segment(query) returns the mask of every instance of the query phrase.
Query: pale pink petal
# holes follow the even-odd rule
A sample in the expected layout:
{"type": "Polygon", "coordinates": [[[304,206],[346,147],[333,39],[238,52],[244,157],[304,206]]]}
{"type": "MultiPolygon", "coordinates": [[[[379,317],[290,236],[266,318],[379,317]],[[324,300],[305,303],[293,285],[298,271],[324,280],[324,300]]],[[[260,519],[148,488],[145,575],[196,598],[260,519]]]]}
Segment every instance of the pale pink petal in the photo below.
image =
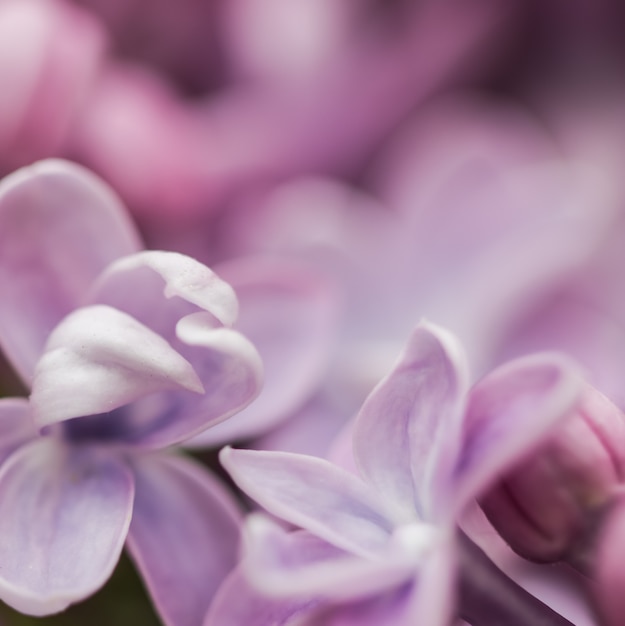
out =
{"type": "Polygon", "coordinates": [[[224,578],[236,564],[239,547],[240,512],[229,492],[203,468],[184,458],[164,455],[147,455],[133,460],[136,489],[135,505],[128,537],[128,548],[141,573],[160,616],[165,624],[173,626],[195,626],[201,623],[215,593],[224,578]]]}
{"type": "Polygon", "coordinates": [[[51,438],[41,438],[19,449],[5,462],[0,471],[0,598],[19,611],[34,615],[43,615],[57,612],[95,592],[109,577],[119,558],[130,522],[134,492],[132,475],[124,463],[96,448],[74,448],[51,438]]]}
{"type": "Polygon", "coordinates": [[[582,381],[574,364],[566,357],[557,353],[539,353],[508,362],[495,370],[482,380],[471,390],[465,417],[462,448],[458,457],[449,488],[451,510],[457,513],[482,492],[499,476],[529,453],[544,440],[559,422],[569,416],[578,403],[582,389],[582,381]]]}
{"type": "Polygon", "coordinates": [[[31,400],[37,424],[45,425],[77,417],[107,412],[155,391],[180,388],[199,393],[205,391],[192,366],[161,337],[126,314],[107,306],[98,305],[78,309],[64,319],[52,333],[35,371],[31,400]]]}
{"type": "Polygon", "coordinates": [[[226,447],[220,452],[220,460],[240,488],[270,512],[285,520],[302,528],[338,547],[356,554],[368,556],[378,555],[387,546],[394,524],[388,519],[384,506],[368,486],[356,477],[322,459],[289,453],[237,450],[226,447]]]}
{"type": "MultiPolygon", "coordinates": [[[[121,443],[145,449],[161,448],[178,443],[227,418],[251,402],[260,390],[262,382],[262,365],[253,345],[238,332],[228,328],[214,326],[214,318],[207,313],[190,314],[176,325],[181,344],[186,346],[185,359],[160,337],[125,314],[101,305],[85,309],[102,308],[113,311],[123,319],[132,320],[150,340],[158,338],[150,351],[140,352],[139,368],[132,373],[123,365],[133,350],[121,350],[121,358],[111,370],[100,371],[98,364],[94,362],[96,373],[110,379],[118,378],[115,389],[102,390],[102,402],[124,398],[135,401],[111,412],[85,417],[67,423],[72,434],[79,438],[92,438],[95,433],[121,443]],[[143,362],[163,344],[167,358],[158,360],[158,366],[153,376],[148,376],[148,370],[143,362]],[[145,392],[156,391],[138,398],[141,388],[145,392]],[[192,363],[192,375],[185,373],[192,363]]],[[[85,403],[100,402],[97,391],[84,391],[85,403]]],[[[56,388],[52,387],[48,391],[62,407],[63,400],[55,396],[56,388]]],[[[75,411],[75,405],[71,402],[65,409],[75,411]]],[[[41,411],[45,413],[46,405],[42,404],[41,411]]]]}
{"type": "Polygon", "coordinates": [[[217,593],[202,626],[296,626],[298,617],[310,611],[317,602],[315,598],[279,599],[268,597],[261,593],[251,585],[239,566],[226,578],[217,593]]]}
{"type": "Polygon", "coordinates": [[[334,291],[320,275],[283,260],[252,257],[238,260],[220,266],[217,271],[235,288],[240,304],[240,313],[234,327],[248,337],[259,351],[264,367],[264,385],[259,397],[249,406],[236,416],[196,437],[193,445],[217,445],[255,436],[268,431],[289,416],[292,411],[300,407],[319,383],[328,360],[337,311],[334,291]]]}
{"type": "Polygon", "coordinates": [[[286,599],[297,597],[318,597],[338,599],[348,599],[382,592],[413,577],[415,564],[405,551],[390,553],[378,559],[365,558],[348,553],[305,531],[287,532],[260,514],[254,514],[248,518],[245,528],[245,547],[243,555],[243,567],[251,583],[265,594],[286,599]]]}
{"type": "Polygon", "coordinates": [[[21,170],[4,179],[0,185],[0,281],[3,286],[3,305],[0,310],[0,343],[7,356],[24,379],[29,382],[48,335],[60,320],[75,307],[93,280],[111,262],[140,248],[138,237],[118,200],[105,184],[83,168],[66,162],[54,160],[42,162],[21,170]]]}
{"type": "Polygon", "coordinates": [[[392,505],[397,511],[397,515],[408,521],[417,515],[428,518],[433,515],[440,493],[441,480],[449,469],[457,454],[460,435],[460,422],[467,385],[467,373],[463,354],[454,337],[434,325],[422,322],[414,331],[396,367],[372,392],[361,409],[354,426],[354,453],[361,472],[392,505]]]}
{"type": "Polygon", "coordinates": [[[219,324],[231,326],[237,317],[238,307],[237,299],[232,287],[203,264],[187,256],[175,252],[153,251],[144,251],[118,260],[107,268],[93,285],[86,297],[86,302],[93,304],[107,304],[131,315],[169,340],[175,338],[175,324],[185,315],[202,310],[211,313],[219,324]]]}
{"type": "Polygon", "coordinates": [[[414,626],[418,625],[443,626],[450,624],[454,611],[454,588],[456,580],[456,572],[454,554],[454,544],[450,535],[449,540],[439,544],[415,570],[410,578],[402,584],[389,585],[390,589],[377,594],[364,595],[342,603],[322,604],[320,609],[304,616],[297,626],[390,626],[414,626]]]}
{"type": "MultiPolygon", "coordinates": [[[[207,314],[199,313],[182,318],[177,327],[178,338],[188,347],[181,351],[193,366],[204,387],[204,393],[200,395],[186,392],[169,392],[167,400],[170,404],[171,417],[167,420],[161,419],[154,429],[141,438],[139,443],[147,447],[161,447],[183,441],[228,418],[244,408],[257,397],[262,387],[263,365],[253,344],[240,333],[230,328],[213,328],[207,314]]],[[[142,406],[133,407],[133,414],[141,421],[142,406]]]]}
{"type": "Polygon", "coordinates": [[[320,609],[302,617],[301,621],[296,622],[297,626],[387,626],[391,624],[395,626],[412,626],[420,623],[414,621],[414,617],[410,611],[416,591],[416,582],[410,581],[398,587],[387,592],[342,603],[322,603],[320,609]]]}
{"type": "Polygon", "coordinates": [[[348,421],[334,438],[326,454],[320,455],[327,459],[331,462],[356,475],[360,475],[361,473],[354,456],[353,442],[355,418],[348,421]]]}
{"type": "Polygon", "coordinates": [[[458,576],[455,531],[450,529],[440,537],[436,545],[426,556],[420,566],[417,580],[406,614],[406,626],[413,624],[427,624],[433,626],[444,626],[451,623],[456,603],[456,589],[458,576]]]}
{"type": "Polygon", "coordinates": [[[34,422],[31,405],[26,398],[2,398],[0,401],[0,464],[16,449],[30,440],[36,438],[39,433],[39,429],[34,422]]]}

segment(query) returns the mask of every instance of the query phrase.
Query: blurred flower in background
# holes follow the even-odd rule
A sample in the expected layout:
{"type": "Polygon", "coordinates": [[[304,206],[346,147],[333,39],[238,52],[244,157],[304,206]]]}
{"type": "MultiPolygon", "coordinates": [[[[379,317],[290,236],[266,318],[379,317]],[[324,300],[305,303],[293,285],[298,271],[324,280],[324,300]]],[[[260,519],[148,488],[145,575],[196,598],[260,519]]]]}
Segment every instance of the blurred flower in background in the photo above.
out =
{"type": "MultiPolygon", "coordinates": [[[[235,416],[200,433],[201,427],[185,430],[187,453],[221,473],[216,455],[222,445],[311,454],[349,464],[350,421],[398,357],[422,317],[455,333],[466,349],[473,384],[504,361],[539,351],[558,350],[577,362],[592,393],[608,399],[618,424],[625,405],[625,299],[622,284],[625,267],[625,80],[625,9],[616,0],[511,0],[95,0],[0,0],[0,176],[44,158],[61,157],[90,168],[122,197],[149,248],[186,254],[213,268],[236,291],[240,313],[233,330],[252,341],[264,363],[264,386],[257,399],[235,416]]],[[[94,272],[77,264],[68,275],[94,277],[110,262],[137,247],[116,251],[115,237],[104,227],[80,244],[89,203],[79,195],[68,195],[63,219],[17,210],[20,236],[0,221],[0,258],[7,258],[0,312],[7,328],[0,368],[0,394],[26,397],[31,368],[56,324],[76,306],[57,311],[63,289],[79,289],[72,281],[54,282],[69,267],[63,244],[111,252],[94,272]],[[24,242],[39,231],[49,264],[35,282],[24,242]],[[32,286],[36,306],[24,301],[20,285],[32,286]],[[35,345],[22,345],[32,328],[40,329],[35,345]]],[[[562,569],[527,565],[516,558],[476,509],[458,524],[512,577],[579,626],[618,623],[619,602],[613,585],[589,603],[579,593],[581,578],[562,569]]],[[[96,596],[43,623],[158,623],[129,564],[123,560],[109,583],[96,596]]],[[[620,504],[596,532],[602,582],[621,574],[606,545],[619,543],[620,504]]],[[[116,290],[115,308],[158,316],[163,304],[127,290],[116,290]]],[[[614,502],[623,475],[607,481],[601,502],[614,502]]],[[[7,624],[28,624],[30,619],[2,606],[0,613],[7,624]]],[[[545,450],[566,450],[574,421],[545,450]]],[[[0,433],[2,450],[24,442],[10,428],[0,433]]],[[[564,513],[555,507],[538,518],[548,527],[564,513]]],[[[611,445],[622,454],[620,428],[613,428],[611,445]]],[[[168,626],[202,622],[180,620],[160,611],[168,626]]],[[[579,478],[580,485],[595,484],[591,472],[579,478]]],[[[284,606],[276,608],[274,624],[284,618],[284,606]]],[[[185,411],[180,407],[167,416],[175,421],[185,411]]],[[[526,500],[535,504],[543,495],[538,491],[526,500]]],[[[538,479],[521,482],[527,492],[538,479]]],[[[508,530],[491,515],[505,538],[508,530]]]]}

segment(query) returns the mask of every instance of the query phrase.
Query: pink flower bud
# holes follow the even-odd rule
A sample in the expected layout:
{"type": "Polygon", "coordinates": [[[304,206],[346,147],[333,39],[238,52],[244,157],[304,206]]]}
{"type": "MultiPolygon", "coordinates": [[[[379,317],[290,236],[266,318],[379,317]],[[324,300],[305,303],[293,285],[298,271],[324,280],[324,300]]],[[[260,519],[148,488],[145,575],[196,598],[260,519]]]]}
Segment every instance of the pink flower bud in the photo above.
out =
{"type": "Polygon", "coordinates": [[[592,532],[596,530],[597,518],[605,508],[625,476],[625,447],[618,444],[625,441],[625,414],[595,389],[588,385],[585,389],[577,409],[550,438],[498,482],[495,487],[482,498],[481,505],[487,517],[500,534],[519,555],[535,561],[546,562],[565,560],[578,564],[583,558],[592,532]]]}

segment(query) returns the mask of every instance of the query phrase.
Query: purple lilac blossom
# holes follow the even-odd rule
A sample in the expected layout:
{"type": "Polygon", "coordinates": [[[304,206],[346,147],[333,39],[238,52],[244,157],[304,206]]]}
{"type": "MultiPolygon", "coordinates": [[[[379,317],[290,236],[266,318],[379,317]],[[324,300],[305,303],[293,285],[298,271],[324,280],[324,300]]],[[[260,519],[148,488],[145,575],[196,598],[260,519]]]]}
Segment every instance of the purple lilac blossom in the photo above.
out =
{"type": "Polygon", "coordinates": [[[0,186],[0,272],[5,298],[0,314],[0,341],[4,352],[31,391],[30,397],[0,399],[1,447],[4,460],[0,468],[0,598],[24,613],[43,615],[59,611],[93,593],[109,578],[125,543],[165,624],[180,626],[199,624],[222,577],[236,564],[240,508],[217,480],[192,461],[166,449],[241,410],[260,392],[262,364],[252,344],[231,326],[238,314],[234,290],[207,267],[176,252],[142,251],[140,241],[120,202],[106,185],[86,170],[69,162],[50,160],[25,168],[4,179],[0,186]]]}
{"type": "MultiPolygon", "coordinates": [[[[337,603],[333,610],[349,624],[360,623],[358,604],[388,593],[394,597],[371,623],[446,624],[453,613],[453,584],[455,568],[454,527],[462,512],[500,473],[530,452],[577,404],[581,383],[575,367],[563,356],[553,353],[538,354],[502,365],[469,390],[465,357],[454,336],[431,324],[422,322],[414,331],[397,365],[368,397],[353,424],[353,452],[359,476],[322,459],[293,453],[224,449],[219,457],[239,487],[274,515],[309,532],[314,538],[292,539],[292,545],[321,541],[323,556],[311,556],[310,545],[301,555],[289,556],[289,537],[257,524],[250,527],[261,547],[253,546],[243,564],[250,583],[271,597],[302,598],[309,602],[321,599],[337,603]]],[[[226,602],[217,603],[207,623],[217,624],[227,616],[226,602]]]]}

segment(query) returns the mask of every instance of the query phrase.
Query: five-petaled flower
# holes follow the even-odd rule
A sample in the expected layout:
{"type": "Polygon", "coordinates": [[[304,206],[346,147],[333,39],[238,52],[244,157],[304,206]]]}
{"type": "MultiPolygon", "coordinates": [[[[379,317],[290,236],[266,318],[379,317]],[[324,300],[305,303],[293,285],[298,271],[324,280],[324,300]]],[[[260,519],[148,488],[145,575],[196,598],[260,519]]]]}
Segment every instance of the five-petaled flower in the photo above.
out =
{"type": "MultiPolygon", "coordinates": [[[[366,613],[369,624],[423,624],[442,626],[450,622],[455,571],[455,526],[461,512],[495,480],[496,476],[522,459],[561,420],[570,415],[577,403],[582,383],[572,362],[557,353],[534,354],[502,365],[469,389],[464,355],[453,335],[425,321],[415,329],[397,365],[368,397],[352,425],[353,454],[360,477],[323,459],[290,453],[224,449],[220,460],[241,488],[274,515],[309,532],[291,535],[257,520],[248,525],[249,549],[243,568],[252,586],[263,592],[272,611],[277,597],[288,600],[284,606],[294,613],[315,606],[311,623],[361,624],[366,613]]],[[[233,624],[227,594],[245,591],[245,582],[234,580],[218,598],[209,615],[208,624],[233,624]]]]}
{"type": "Polygon", "coordinates": [[[31,391],[30,398],[0,399],[0,450],[4,459],[0,469],[0,598],[23,612],[40,615],[58,611],[92,593],[108,579],[125,542],[165,623],[185,626],[201,622],[215,588],[236,560],[240,512],[227,491],[194,462],[159,450],[183,441],[245,407],[260,391],[262,367],[253,344],[231,327],[238,313],[234,290],[204,265],[177,253],[142,251],[138,238],[121,205],[109,188],[83,168],[61,161],[48,161],[26,168],[5,179],[0,186],[0,276],[4,299],[0,314],[0,346],[31,391]]]}

